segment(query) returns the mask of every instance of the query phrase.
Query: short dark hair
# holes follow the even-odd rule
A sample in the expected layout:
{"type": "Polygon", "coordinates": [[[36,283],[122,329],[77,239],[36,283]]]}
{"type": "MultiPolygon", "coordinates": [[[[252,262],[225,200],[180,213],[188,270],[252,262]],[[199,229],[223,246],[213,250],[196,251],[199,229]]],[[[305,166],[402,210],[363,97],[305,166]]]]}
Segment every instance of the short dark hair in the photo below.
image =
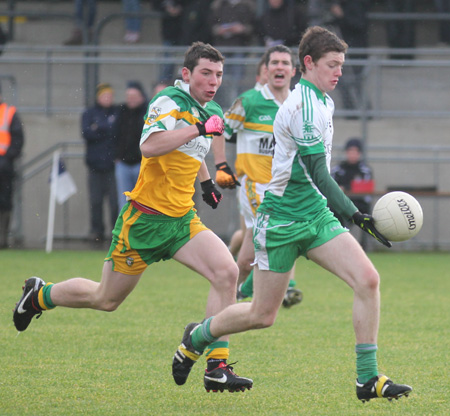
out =
{"type": "Polygon", "coordinates": [[[270,47],[264,54],[265,58],[265,64],[267,67],[270,61],[270,55],[275,52],[286,53],[288,53],[291,57],[291,61],[293,66],[295,66],[295,56],[292,50],[288,47],[282,44],[281,44],[270,47]]]}
{"type": "Polygon", "coordinates": [[[317,62],[324,55],[329,52],[333,52],[346,53],[348,46],[346,42],[341,39],[334,33],[320,26],[314,26],[308,28],[303,35],[299,45],[299,51],[300,69],[302,73],[306,72],[304,61],[305,56],[310,55],[313,62],[317,62]]]}
{"type": "Polygon", "coordinates": [[[185,53],[184,62],[183,66],[187,68],[192,72],[198,64],[199,59],[204,58],[209,60],[213,62],[221,62],[223,63],[225,59],[219,50],[218,50],[209,44],[206,44],[202,42],[194,42],[185,53]]]}
{"type": "Polygon", "coordinates": [[[363,148],[363,147],[361,139],[356,137],[352,137],[346,142],[345,146],[345,150],[349,150],[348,149],[353,147],[357,148],[361,153],[363,148]]]}

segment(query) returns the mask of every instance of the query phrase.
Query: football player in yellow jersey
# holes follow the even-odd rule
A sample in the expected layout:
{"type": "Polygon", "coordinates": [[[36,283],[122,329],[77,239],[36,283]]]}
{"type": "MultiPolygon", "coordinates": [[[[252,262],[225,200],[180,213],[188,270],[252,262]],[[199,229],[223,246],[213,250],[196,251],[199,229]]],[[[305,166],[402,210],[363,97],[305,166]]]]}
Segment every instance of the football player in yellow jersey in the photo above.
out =
{"type": "MultiPolygon", "coordinates": [[[[235,302],[238,268],[232,256],[221,239],[203,225],[194,208],[193,196],[196,177],[200,180],[204,201],[215,209],[222,197],[211,179],[204,160],[214,135],[222,135],[224,128],[222,109],[212,101],[222,81],[224,59],[221,53],[210,45],[196,42],[186,51],[181,80],[177,81],[175,87],[168,87],[153,98],[149,106],[141,139],[142,162],[138,180],[134,189],[126,193],[128,199],[117,219],[109,252],[105,260],[101,282],[80,278],[76,278],[54,284],[44,282],[41,278],[33,277],[26,280],[22,296],[15,308],[13,318],[16,327],[20,332],[26,329],[34,316],[54,307],[87,308],[105,311],[114,311],[135,288],[147,266],[155,262],[173,258],[208,279],[211,285],[206,307],[206,319],[235,302]]],[[[239,391],[252,388],[253,380],[236,375],[226,361],[229,355],[228,336],[212,343],[206,352],[208,366],[204,378],[205,389],[216,391],[239,391]]],[[[196,354],[184,338],[173,359],[173,378],[178,385],[184,384],[193,365],[200,354],[196,354]]]]}

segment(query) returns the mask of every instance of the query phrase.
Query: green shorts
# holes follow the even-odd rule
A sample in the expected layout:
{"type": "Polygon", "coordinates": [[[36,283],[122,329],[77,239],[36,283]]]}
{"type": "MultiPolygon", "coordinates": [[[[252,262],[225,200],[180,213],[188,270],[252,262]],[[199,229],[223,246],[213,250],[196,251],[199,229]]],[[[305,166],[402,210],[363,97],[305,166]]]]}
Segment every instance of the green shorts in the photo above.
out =
{"type": "Polygon", "coordinates": [[[171,217],[164,215],[147,214],[137,209],[128,202],[122,208],[113,231],[112,243],[105,261],[112,261],[114,270],[129,275],[136,275],[142,273],[148,265],[158,261],[171,259],[176,252],[199,232],[209,229],[201,221],[193,208],[184,217],[171,217]]]}
{"type": "Polygon", "coordinates": [[[308,251],[325,243],[342,233],[349,230],[343,227],[330,210],[326,208],[314,220],[303,222],[290,221],[273,218],[268,214],[263,212],[257,212],[256,224],[253,230],[253,239],[255,247],[255,264],[257,264],[260,270],[268,270],[280,273],[288,272],[294,265],[296,259],[300,256],[307,256],[308,251]]]}

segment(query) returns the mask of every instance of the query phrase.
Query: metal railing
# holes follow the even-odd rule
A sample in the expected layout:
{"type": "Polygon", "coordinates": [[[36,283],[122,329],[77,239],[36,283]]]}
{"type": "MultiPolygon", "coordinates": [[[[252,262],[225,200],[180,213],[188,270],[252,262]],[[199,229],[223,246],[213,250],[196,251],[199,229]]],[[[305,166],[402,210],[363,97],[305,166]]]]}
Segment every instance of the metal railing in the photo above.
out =
{"type": "MultiPolygon", "coordinates": [[[[425,223],[423,231],[413,240],[396,247],[401,250],[418,249],[447,250],[450,246],[450,226],[439,220],[447,213],[450,189],[446,183],[450,168],[450,146],[410,146],[406,152],[403,146],[374,146],[368,146],[368,160],[374,170],[377,189],[374,198],[381,195],[392,187],[410,192],[418,198],[425,210],[425,223]],[[429,174],[414,191],[414,183],[396,183],[396,172],[418,168],[423,167],[429,174]],[[419,192],[424,189],[443,189],[445,191],[419,192]],[[388,179],[382,177],[386,170],[388,179]]],[[[57,239],[66,241],[82,240],[87,237],[82,232],[86,219],[86,215],[81,215],[81,219],[70,213],[89,206],[88,192],[81,190],[86,182],[86,169],[82,168],[84,156],[84,143],[80,139],[54,144],[18,167],[18,174],[14,218],[13,240],[26,246],[30,241],[34,241],[33,245],[42,244],[44,237],[44,227],[42,227],[38,238],[30,236],[30,227],[24,226],[24,218],[32,217],[34,212],[30,204],[31,194],[22,192],[26,187],[40,190],[42,211],[46,214],[46,203],[49,193],[48,180],[52,163],[52,156],[55,151],[61,151],[61,156],[67,163],[69,172],[76,174],[79,190],[78,194],[66,201],[59,212],[61,224],[56,234],[57,239]]],[[[220,224],[221,215],[214,214],[200,202],[197,207],[199,214],[204,221],[213,216],[220,236],[226,241],[231,237],[229,224],[220,224]]],[[[238,213],[236,201],[227,194],[220,207],[237,219],[238,213]]],[[[336,164],[342,159],[340,155],[343,146],[335,146],[333,159],[336,164]]],[[[214,168],[212,158],[208,154],[207,163],[212,173],[214,168]]]]}
{"type": "MultiPolygon", "coordinates": [[[[98,70],[102,68],[114,77],[114,69],[118,66],[126,66],[134,69],[141,79],[148,79],[150,73],[156,82],[158,67],[168,63],[173,64],[182,62],[182,57],[186,47],[138,46],[134,47],[98,46],[91,46],[73,47],[54,46],[22,47],[6,47],[10,53],[2,57],[3,68],[7,65],[14,69],[17,87],[17,79],[23,71],[32,65],[37,68],[41,66],[44,79],[36,81],[44,87],[45,97],[38,106],[27,103],[28,97],[19,97],[18,107],[22,113],[43,113],[50,115],[57,113],[79,113],[92,100],[95,89],[90,83],[98,83],[98,70]],[[66,73],[68,81],[64,87],[69,88],[76,86],[83,89],[85,100],[74,105],[71,100],[65,103],[54,103],[55,83],[55,71],[66,67],[68,73],[74,65],[86,68],[86,72],[77,79],[66,73]],[[95,77],[88,81],[88,72],[95,77]],[[152,70],[147,70],[148,65],[152,70]]],[[[414,50],[417,60],[389,59],[385,56],[393,52],[390,48],[373,48],[361,49],[349,49],[346,67],[363,67],[362,77],[363,93],[371,97],[372,107],[368,108],[364,106],[350,111],[337,108],[336,117],[354,116],[370,118],[415,117],[420,116],[438,118],[450,117],[450,110],[420,108],[416,110],[383,110],[381,97],[382,87],[382,71],[388,69],[403,71],[413,69],[425,69],[429,72],[443,69],[447,71],[450,66],[450,50],[443,48],[418,48],[414,50]],[[352,59],[352,55],[367,54],[367,59],[352,59]]],[[[243,65],[248,68],[247,72],[253,74],[263,48],[255,47],[240,47],[238,48],[222,48],[223,53],[233,52],[245,54],[245,64],[241,58],[226,58],[226,65],[229,69],[232,65],[243,65]]],[[[409,49],[397,49],[395,54],[411,54],[409,49]]],[[[248,88],[254,84],[254,77],[250,76],[248,88]]],[[[229,82],[225,76],[224,83],[229,82]]],[[[225,107],[232,103],[225,103],[225,107]]]]}

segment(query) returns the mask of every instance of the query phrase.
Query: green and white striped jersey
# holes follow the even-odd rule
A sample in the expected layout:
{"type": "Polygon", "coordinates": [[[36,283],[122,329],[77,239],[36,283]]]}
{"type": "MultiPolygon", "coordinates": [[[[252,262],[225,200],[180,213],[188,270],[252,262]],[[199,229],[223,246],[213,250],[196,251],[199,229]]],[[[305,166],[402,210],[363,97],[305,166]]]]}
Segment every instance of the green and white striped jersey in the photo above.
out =
{"type": "Polygon", "coordinates": [[[327,206],[327,200],[313,181],[311,175],[302,159],[303,156],[325,153],[326,157],[328,170],[330,169],[331,152],[332,148],[334,103],[330,96],[321,92],[316,86],[302,78],[277,112],[274,124],[275,150],[272,165],[272,177],[259,211],[267,212],[280,218],[299,221],[307,221],[316,217],[317,213],[327,206]]]}

